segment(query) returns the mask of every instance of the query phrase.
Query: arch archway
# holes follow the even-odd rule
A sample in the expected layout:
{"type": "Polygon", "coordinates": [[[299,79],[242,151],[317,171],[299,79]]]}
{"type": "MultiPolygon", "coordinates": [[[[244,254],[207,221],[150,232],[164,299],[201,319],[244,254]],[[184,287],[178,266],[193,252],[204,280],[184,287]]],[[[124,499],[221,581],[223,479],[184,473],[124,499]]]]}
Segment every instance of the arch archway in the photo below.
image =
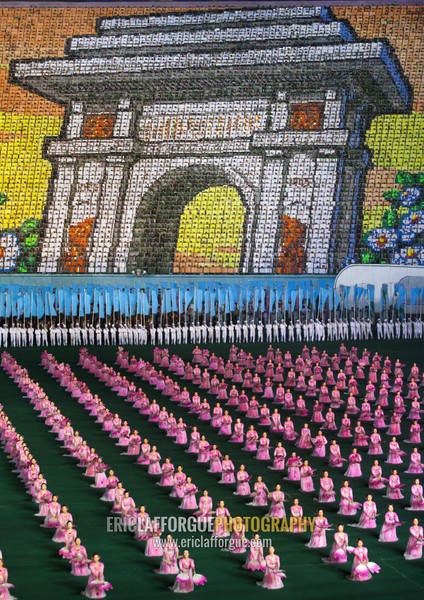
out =
{"type": "MultiPolygon", "coordinates": [[[[210,165],[195,165],[181,169],[169,171],[154,183],[143,196],[135,215],[132,239],[129,250],[127,267],[130,271],[136,268],[147,270],[148,274],[174,272],[174,260],[178,266],[175,272],[182,272],[180,257],[176,253],[180,230],[181,218],[187,205],[207,190],[231,188],[238,197],[244,209],[245,202],[241,191],[230,182],[228,176],[221,168],[210,165]]],[[[230,272],[238,272],[243,254],[243,244],[240,244],[240,258],[237,267],[230,272]]],[[[243,219],[242,230],[242,240],[245,233],[245,219],[243,219]]],[[[207,272],[208,271],[195,268],[192,272],[207,272]]],[[[189,273],[191,271],[186,267],[183,272],[189,273]]]]}

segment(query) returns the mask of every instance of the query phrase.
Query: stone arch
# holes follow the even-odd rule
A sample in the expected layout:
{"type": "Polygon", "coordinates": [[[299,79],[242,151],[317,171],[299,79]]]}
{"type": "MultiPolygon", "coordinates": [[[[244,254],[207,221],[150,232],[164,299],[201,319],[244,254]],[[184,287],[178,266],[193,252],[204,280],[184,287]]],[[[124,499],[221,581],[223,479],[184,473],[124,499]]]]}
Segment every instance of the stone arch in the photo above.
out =
{"type": "MultiPolygon", "coordinates": [[[[209,164],[194,164],[179,168],[174,168],[166,172],[153,183],[141,198],[135,212],[133,223],[132,237],[129,247],[127,266],[127,270],[146,269],[149,274],[160,273],[168,273],[173,270],[174,258],[178,239],[180,219],[185,206],[198,194],[209,187],[230,186],[236,189],[246,209],[246,213],[243,230],[243,241],[249,235],[248,229],[248,214],[252,208],[240,184],[240,177],[227,172],[227,169],[219,165],[209,164]]],[[[246,250],[245,244],[243,244],[239,271],[241,271],[246,250]]]]}

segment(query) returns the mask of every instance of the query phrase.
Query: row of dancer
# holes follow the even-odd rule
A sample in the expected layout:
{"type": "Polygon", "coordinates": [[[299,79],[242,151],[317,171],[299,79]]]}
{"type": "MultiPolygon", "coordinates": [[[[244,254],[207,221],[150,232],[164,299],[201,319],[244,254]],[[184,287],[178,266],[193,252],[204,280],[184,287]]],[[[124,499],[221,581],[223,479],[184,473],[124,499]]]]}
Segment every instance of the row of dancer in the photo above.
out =
{"type": "MultiPolygon", "coordinates": [[[[74,525],[72,514],[66,505],[60,504],[58,495],[51,492],[37,462],[28,449],[22,436],[18,435],[14,427],[9,423],[2,430],[6,444],[6,448],[10,448],[12,460],[19,459],[17,467],[19,473],[33,499],[39,506],[39,512],[35,515],[44,518],[42,527],[55,530],[52,541],[65,544],[59,551],[59,556],[69,561],[71,566],[71,574],[77,576],[88,576],[87,586],[82,594],[89,598],[104,598],[108,590],[112,589],[112,585],[104,580],[104,565],[101,561],[99,553],[94,553],[90,559],[74,525]]],[[[1,356],[1,366],[17,384],[23,394],[29,398],[35,409],[40,411],[45,420],[46,425],[51,426],[51,432],[57,434],[59,440],[64,442],[64,448],[71,452],[71,447],[60,429],[60,425],[64,418],[52,402],[47,409],[37,405],[37,384],[29,378],[28,372],[20,366],[10,354],[3,352],[1,356]]],[[[77,439],[84,441],[76,431],[77,439]]]]}

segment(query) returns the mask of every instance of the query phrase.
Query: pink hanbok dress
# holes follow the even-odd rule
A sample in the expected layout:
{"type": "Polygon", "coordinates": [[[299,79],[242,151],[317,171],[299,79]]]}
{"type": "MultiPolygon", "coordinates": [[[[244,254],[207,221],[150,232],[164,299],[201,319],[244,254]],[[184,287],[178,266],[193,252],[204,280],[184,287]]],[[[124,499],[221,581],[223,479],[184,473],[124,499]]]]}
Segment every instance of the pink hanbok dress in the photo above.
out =
{"type": "Polygon", "coordinates": [[[302,466],[300,469],[300,486],[302,491],[306,492],[310,492],[314,491],[314,488],[312,476],[314,471],[310,466],[302,466]]]}
{"type": "Polygon", "coordinates": [[[330,503],[335,502],[335,498],[334,485],[333,480],[329,477],[322,477],[320,480],[320,486],[319,493],[318,502],[325,503],[330,503]]]}
{"type": "Polygon", "coordinates": [[[210,425],[215,428],[217,428],[221,427],[222,421],[223,409],[220,407],[215,407],[212,414],[213,414],[210,425]]]}
{"type": "Polygon", "coordinates": [[[234,432],[229,441],[229,442],[236,443],[242,443],[244,440],[244,424],[242,423],[235,423],[234,428],[234,432]]]}
{"type": "Polygon", "coordinates": [[[186,510],[193,510],[198,508],[196,497],[196,494],[198,491],[197,487],[192,483],[188,484],[186,483],[183,487],[183,498],[179,508],[186,510]]]}
{"type": "Polygon", "coordinates": [[[406,550],[403,557],[407,560],[414,560],[422,558],[423,554],[424,535],[423,531],[423,527],[418,525],[416,526],[412,525],[409,529],[410,534],[406,550]]]}
{"type": "Polygon", "coordinates": [[[182,472],[178,472],[174,474],[173,485],[173,489],[169,496],[181,499],[184,497],[184,486],[186,482],[187,476],[182,472]]]}
{"type": "Polygon", "coordinates": [[[178,563],[178,547],[175,541],[170,542],[172,543],[166,542],[163,546],[163,553],[160,568],[155,570],[155,573],[168,575],[171,574],[178,574],[179,570],[178,563]]]}
{"type": "Polygon", "coordinates": [[[423,467],[421,461],[421,456],[419,452],[412,452],[410,455],[410,463],[408,469],[405,473],[414,474],[422,474],[423,472],[423,467]]]}
{"type": "Polygon", "coordinates": [[[327,441],[327,439],[323,436],[316,436],[312,441],[314,445],[314,450],[312,454],[312,456],[314,456],[324,458],[325,456],[325,452],[327,441]]]}
{"type": "Polygon", "coordinates": [[[173,486],[174,476],[174,465],[171,463],[164,463],[162,466],[162,475],[160,480],[157,484],[164,487],[171,487],[173,486]]]}
{"type": "Polygon", "coordinates": [[[393,442],[389,442],[389,450],[388,457],[386,463],[391,464],[399,464],[403,463],[402,456],[406,454],[405,452],[401,450],[399,445],[397,441],[393,442]]]}
{"type": "Polygon", "coordinates": [[[230,537],[230,533],[229,528],[231,516],[227,508],[218,506],[215,512],[215,517],[213,535],[215,537],[230,537]]]}
{"type": "Polygon", "coordinates": [[[347,477],[351,477],[353,478],[362,476],[361,466],[362,458],[358,453],[352,453],[349,457],[349,465],[347,470],[344,475],[347,477]]]}
{"type": "Polygon", "coordinates": [[[368,561],[368,553],[367,548],[363,547],[356,547],[353,551],[354,557],[350,579],[353,581],[366,581],[372,579],[372,574],[380,572],[380,567],[376,563],[368,561]]]}
{"type": "Polygon", "coordinates": [[[377,527],[376,523],[377,509],[375,501],[370,501],[366,500],[363,504],[362,511],[358,524],[352,526],[364,529],[374,529],[377,527]]]}
{"type": "Polygon", "coordinates": [[[346,563],[348,558],[347,556],[348,538],[346,533],[337,531],[334,535],[334,541],[331,548],[329,558],[323,558],[322,561],[331,564],[339,564],[346,563]]]}
{"type": "Polygon", "coordinates": [[[393,500],[400,499],[404,497],[401,492],[402,487],[405,487],[401,484],[399,475],[395,475],[391,474],[389,478],[385,497],[393,500]]]}
{"type": "Polygon", "coordinates": [[[248,503],[248,505],[257,506],[268,506],[268,491],[264,482],[256,482],[254,485],[254,490],[252,494],[250,494],[253,498],[252,502],[248,503]]]}
{"type": "Polygon", "coordinates": [[[424,511],[424,507],[423,486],[420,484],[413,484],[411,487],[411,491],[410,502],[411,506],[406,508],[406,510],[419,511],[424,511]]]}
{"type": "Polygon", "coordinates": [[[259,447],[257,451],[256,458],[258,460],[266,461],[270,460],[270,455],[269,450],[270,442],[269,438],[260,438],[259,441],[259,447]]]}
{"type": "Polygon", "coordinates": [[[307,547],[312,548],[323,548],[327,546],[326,534],[326,530],[331,527],[326,517],[318,517],[315,519],[314,528],[310,540],[306,545],[307,547]]]}
{"type": "Polygon", "coordinates": [[[235,477],[234,472],[235,470],[233,462],[230,460],[223,460],[221,464],[222,470],[222,474],[221,479],[218,483],[225,484],[230,484],[235,482],[235,477]]]}
{"type": "Polygon", "coordinates": [[[271,505],[269,510],[267,516],[271,517],[282,518],[286,516],[286,513],[284,505],[285,497],[284,493],[281,491],[274,491],[269,494],[269,498],[271,501],[271,505]]]}
{"type": "Polygon", "coordinates": [[[193,591],[195,585],[204,585],[207,581],[206,577],[200,574],[196,574],[194,561],[190,558],[183,558],[178,561],[179,572],[172,588],[171,588],[173,592],[182,593],[188,593],[193,591]]]}
{"type": "Polygon", "coordinates": [[[368,455],[379,455],[383,454],[383,451],[381,445],[381,438],[380,434],[376,433],[372,433],[370,437],[370,443],[368,453],[368,455]]]}
{"type": "Polygon", "coordinates": [[[286,452],[283,447],[276,447],[274,451],[273,458],[273,464],[269,468],[272,470],[282,471],[285,467],[286,452]]]}
{"type": "Polygon", "coordinates": [[[265,574],[263,579],[261,582],[257,582],[257,585],[266,589],[270,589],[274,590],[283,588],[284,586],[282,579],[286,577],[285,573],[280,569],[280,558],[275,554],[273,555],[267,555],[265,559],[265,574]]]}
{"type": "Polygon", "coordinates": [[[379,465],[377,466],[371,466],[371,473],[369,481],[369,489],[382,489],[386,487],[387,479],[382,477],[382,469],[379,465]]]}
{"type": "Polygon", "coordinates": [[[234,493],[235,495],[244,496],[250,496],[250,486],[249,482],[251,478],[246,471],[238,471],[236,475],[237,485],[237,489],[234,493]]]}
{"type": "Polygon", "coordinates": [[[199,509],[192,515],[197,517],[199,521],[207,521],[212,518],[213,508],[213,502],[211,497],[207,496],[202,496],[199,500],[199,509]]]}
{"type": "Polygon", "coordinates": [[[289,457],[286,462],[286,466],[288,471],[288,475],[285,479],[292,481],[300,481],[301,476],[300,475],[300,469],[302,462],[299,457],[289,457]]]}
{"type": "Polygon", "coordinates": [[[73,545],[70,550],[70,557],[69,559],[72,565],[71,570],[71,574],[75,576],[89,576],[91,572],[88,566],[89,562],[86,549],[83,545],[77,546],[73,545]]]}
{"type": "Polygon", "coordinates": [[[348,487],[342,487],[340,491],[341,497],[338,514],[347,516],[351,516],[356,515],[358,509],[361,508],[361,504],[357,502],[354,502],[353,497],[353,492],[352,488],[348,487]]]}
{"type": "Polygon", "coordinates": [[[397,514],[394,512],[386,511],[384,522],[381,529],[378,541],[383,542],[394,542],[398,541],[396,528],[401,525],[397,514]]]}
{"type": "Polygon", "coordinates": [[[244,564],[242,568],[252,571],[265,571],[266,567],[266,563],[264,557],[263,548],[262,543],[260,539],[252,539],[249,543],[249,550],[248,555],[244,564]]]}

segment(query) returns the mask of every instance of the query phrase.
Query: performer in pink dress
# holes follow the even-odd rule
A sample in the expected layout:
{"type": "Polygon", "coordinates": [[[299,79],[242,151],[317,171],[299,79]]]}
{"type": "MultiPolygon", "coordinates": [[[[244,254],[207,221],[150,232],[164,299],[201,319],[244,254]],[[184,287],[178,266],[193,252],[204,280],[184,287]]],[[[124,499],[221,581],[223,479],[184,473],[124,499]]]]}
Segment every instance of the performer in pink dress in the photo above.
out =
{"type": "Polygon", "coordinates": [[[341,499],[339,505],[339,509],[338,513],[347,516],[351,516],[356,514],[358,509],[361,508],[361,503],[354,502],[353,495],[353,491],[351,487],[350,488],[349,483],[346,479],[343,483],[343,487],[340,489],[341,499]]]}
{"type": "Polygon", "coordinates": [[[424,506],[423,487],[420,483],[420,479],[416,478],[413,483],[411,487],[410,507],[406,507],[406,510],[419,511],[424,511],[424,506]]]}
{"type": "Polygon", "coordinates": [[[327,412],[325,416],[325,422],[323,426],[323,429],[330,430],[328,431],[337,430],[337,426],[335,420],[335,415],[332,408],[330,407],[327,412]]]}
{"type": "Polygon", "coordinates": [[[291,421],[291,417],[287,417],[284,423],[284,431],[283,436],[284,440],[289,441],[294,441],[299,435],[294,429],[294,423],[291,421]]]}
{"type": "Polygon", "coordinates": [[[284,505],[285,497],[284,492],[281,491],[281,485],[277,484],[274,491],[269,494],[268,497],[271,501],[271,506],[266,516],[281,518],[285,517],[286,513],[284,505]]]}
{"type": "Polygon", "coordinates": [[[373,461],[373,465],[371,468],[371,472],[369,482],[369,489],[384,489],[389,479],[382,477],[382,469],[377,459],[373,461]]]}
{"type": "Polygon", "coordinates": [[[354,432],[354,440],[353,444],[356,446],[360,447],[364,446],[368,446],[368,442],[367,440],[368,436],[366,435],[365,430],[360,421],[357,421],[356,426],[354,432]]]}
{"type": "Polygon", "coordinates": [[[225,484],[230,484],[235,482],[235,474],[234,476],[235,467],[228,454],[227,453],[221,463],[222,474],[221,479],[218,483],[225,484]]]}
{"type": "Polygon", "coordinates": [[[410,463],[408,469],[405,473],[415,474],[419,474],[423,473],[423,468],[421,460],[421,456],[418,450],[418,447],[415,447],[410,455],[410,463]]]}
{"type": "Polygon", "coordinates": [[[144,505],[140,505],[135,521],[136,526],[136,530],[134,536],[137,541],[148,541],[150,538],[150,533],[153,527],[149,516],[144,505]]]}
{"type": "Polygon", "coordinates": [[[404,440],[405,443],[410,444],[421,444],[421,436],[422,428],[418,422],[418,420],[414,420],[414,421],[410,427],[410,437],[408,440],[404,440]]]}
{"type": "Polygon", "coordinates": [[[201,463],[205,463],[209,462],[210,458],[210,451],[211,447],[209,443],[206,439],[204,435],[202,435],[200,439],[199,446],[199,450],[198,455],[197,462],[201,463]]]}
{"type": "Polygon", "coordinates": [[[405,452],[401,450],[399,444],[396,439],[396,437],[392,437],[392,439],[389,445],[389,450],[388,457],[385,463],[392,464],[399,464],[403,463],[402,456],[406,454],[405,452]]]}
{"type": "Polygon", "coordinates": [[[284,470],[285,464],[286,454],[286,450],[282,447],[282,442],[278,442],[276,448],[274,449],[273,460],[273,465],[268,467],[269,469],[274,470],[280,471],[284,470]]]}
{"type": "Polygon", "coordinates": [[[380,572],[380,567],[375,563],[368,560],[368,551],[366,547],[364,547],[362,539],[358,539],[356,548],[347,550],[352,553],[353,553],[354,557],[351,574],[348,578],[352,581],[366,581],[372,578],[372,574],[380,572]]]}
{"type": "Polygon", "coordinates": [[[310,548],[323,548],[327,546],[326,533],[327,529],[330,529],[332,526],[324,515],[324,512],[321,508],[318,512],[318,515],[315,519],[314,524],[314,528],[309,542],[305,545],[310,548]]]}
{"type": "Polygon", "coordinates": [[[89,562],[86,549],[81,543],[81,539],[76,537],[74,545],[70,548],[70,555],[69,559],[72,565],[71,570],[71,574],[77,576],[89,576],[91,572],[88,566],[89,562]]]}
{"type": "Polygon", "coordinates": [[[383,452],[381,444],[381,437],[379,433],[378,434],[378,429],[374,427],[372,433],[370,437],[370,441],[368,453],[370,455],[379,455],[383,454],[383,452]]]}
{"type": "Polygon", "coordinates": [[[237,485],[237,489],[234,495],[245,496],[250,496],[250,486],[249,482],[251,478],[245,469],[245,465],[241,463],[239,470],[236,475],[237,485]]]}
{"type": "Polygon", "coordinates": [[[401,434],[401,425],[402,415],[401,415],[397,413],[393,413],[391,418],[390,420],[390,424],[387,432],[387,435],[396,436],[400,436],[401,434]]]}
{"type": "Polygon", "coordinates": [[[320,457],[321,458],[325,458],[325,448],[327,444],[328,443],[326,438],[323,434],[322,430],[319,430],[317,436],[311,440],[314,446],[314,450],[312,454],[312,456],[320,457]]]}
{"type": "Polygon", "coordinates": [[[199,454],[200,434],[198,431],[196,426],[194,426],[190,435],[190,442],[189,447],[186,451],[187,453],[192,454],[199,454]]]}
{"type": "Polygon", "coordinates": [[[249,551],[245,563],[243,564],[243,568],[252,571],[265,571],[266,563],[264,558],[263,547],[259,534],[255,534],[252,539],[249,543],[249,551]]]}
{"type": "Polygon", "coordinates": [[[154,570],[155,573],[168,575],[171,574],[178,574],[179,570],[178,563],[178,546],[176,541],[168,534],[163,545],[163,553],[160,568],[154,570]]]}
{"type": "Polygon", "coordinates": [[[65,544],[65,546],[59,550],[59,555],[63,558],[70,559],[70,551],[74,543],[77,536],[77,532],[73,525],[72,521],[68,521],[63,540],[65,544]]]}
{"type": "Polygon", "coordinates": [[[268,554],[265,558],[265,572],[263,580],[261,582],[257,582],[257,585],[266,589],[280,589],[284,587],[282,579],[286,577],[285,573],[280,568],[280,561],[279,556],[275,554],[275,550],[273,546],[270,546],[268,550],[268,554]]]}
{"type": "Polygon", "coordinates": [[[384,522],[381,529],[378,541],[381,542],[394,542],[398,541],[396,528],[400,526],[401,523],[396,512],[394,512],[394,507],[390,504],[384,518],[384,522]]]}
{"type": "Polygon", "coordinates": [[[239,417],[238,419],[237,417],[235,425],[234,423],[234,429],[233,434],[230,439],[229,442],[234,443],[243,443],[244,437],[244,425],[239,417]]]}
{"type": "Polygon", "coordinates": [[[246,441],[243,450],[249,452],[256,452],[257,450],[257,443],[259,438],[257,433],[255,430],[253,425],[251,425],[248,430],[246,434],[246,441]]]}
{"type": "Polygon", "coordinates": [[[222,463],[221,463],[223,456],[218,449],[216,444],[213,444],[209,454],[210,458],[210,466],[207,472],[214,473],[222,473],[222,463]]]}
{"type": "Polygon", "coordinates": [[[313,482],[312,477],[315,471],[315,470],[310,467],[308,460],[304,460],[303,465],[300,469],[300,486],[302,491],[306,492],[310,492],[314,491],[314,486],[313,482]]]}
{"type": "Polygon", "coordinates": [[[188,593],[193,591],[195,585],[204,585],[207,581],[205,576],[196,573],[194,560],[191,559],[188,551],[184,550],[182,558],[178,562],[179,573],[177,575],[174,585],[170,588],[173,592],[180,593],[188,593]]]}
{"type": "Polygon", "coordinates": [[[213,500],[209,495],[208,490],[203,490],[203,494],[199,500],[199,510],[192,515],[197,517],[199,521],[207,521],[212,518],[213,506],[213,500]]]}
{"type": "Polygon", "coordinates": [[[220,404],[221,403],[217,403],[214,408],[212,417],[210,425],[215,428],[220,428],[222,423],[223,410],[220,404]]]}
{"type": "Polygon", "coordinates": [[[273,432],[280,432],[284,431],[284,427],[281,423],[281,416],[277,408],[276,408],[272,414],[271,417],[271,422],[270,431],[273,432]]]}
{"type": "Polygon", "coordinates": [[[47,513],[44,522],[41,526],[43,527],[52,528],[56,529],[59,525],[59,518],[61,510],[61,506],[58,500],[58,496],[53,494],[52,500],[47,506],[47,513]]]}
{"type": "Polygon", "coordinates": [[[301,457],[297,456],[296,452],[292,452],[291,456],[286,460],[286,466],[288,471],[288,475],[285,479],[292,481],[300,481],[301,476],[300,475],[300,467],[302,466],[302,462],[301,457]]]}
{"type": "Polygon", "coordinates": [[[232,428],[231,430],[232,422],[232,418],[230,415],[228,410],[225,410],[222,418],[220,427],[218,433],[218,435],[224,435],[231,436],[232,434],[232,428]]]}
{"type": "Polygon", "coordinates": [[[258,460],[265,461],[269,461],[270,459],[269,446],[270,448],[270,441],[268,437],[266,432],[264,432],[259,440],[259,447],[255,458],[258,460]]]}
{"type": "Polygon", "coordinates": [[[347,470],[344,475],[348,477],[352,477],[353,478],[362,476],[362,473],[360,463],[362,462],[362,458],[358,452],[357,448],[353,448],[352,452],[349,456],[349,466],[347,470]]]}
{"type": "Polygon", "coordinates": [[[402,499],[403,497],[401,490],[404,486],[400,481],[400,478],[396,469],[392,469],[392,473],[389,477],[389,480],[387,486],[386,495],[382,496],[390,499],[402,499]]]}
{"type": "Polygon", "coordinates": [[[423,554],[424,536],[423,531],[423,527],[419,525],[419,522],[417,518],[414,518],[412,524],[409,530],[410,535],[404,557],[407,560],[416,560],[422,558],[423,554]]]}
{"type": "Polygon", "coordinates": [[[351,421],[348,416],[346,412],[341,421],[341,426],[339,432],[338,431],[337,437],[344,438],[350,438],[352,437],[351,428],[351,421]]]}
{"type": "Polygon", "coordinates": [[[8,578],[8,569],[4,565],[1,553],[0,554],[0,600],[16,600],[16,598],[10,594],[10,589],[14,588],[13,584],[9,583],[8,578]]]}
{"type": "Polygon", "coordinates": [[[298,533],[304,531],[303,509],[299,502],[298,498],[294,498],[292,506],[290,508],[290,516],[291,514],[290,522],[290,528],[292,533],[298,533]]]}
{"type": "Polygon", "coordinates": [[[69,521],[73,522],[73,518],[66,505],[63,505],[60,512],[58,520],[58,525],[55,533],[52,539],[55,542],[60,542],[58,543],[64,542],[66,530],[67,530],[67,525],[69,521]]]}
{"type": "Polygon", "coordinates": [[[164,487],[172,487],[174,479],[174,473],[175,471],[174,466],[171,462],[171,458],[167,457],[162,465],[161,469],[162,471],[162,475],[160,480],[157,484],[164,487]]]}
{"type": "Polygon", "coordinates": [[[362,506],[362,513],[359,520],[358,524],[354,524],[349,526],[356,527],[366,529],[374,529],[378,526],[376,524],[377,510],[376,503],[374,502],[371,494],[368,494],[365,501],[362,506]]]}
{"type": "Polygon", "coordinates": [[[268,499],[269,491],[261,476],[258,476],[256,483],[255,481],[253,492],[249,495],[253,498],[252,502],[247,503],[248,506],[268,506],[268,499]]]}
{"type": "Polygon", "coordinates": [[[213,535],[215,537],[231,537],[230,528],[231,516],[228,510],[225,506],[225,502],[222,500],[220,500],[217,507],[215,511],[215,517],[213,535]]]}
{"type": "Polygon", "coordinates": [[[340,446],[338,445],[336,440],[332,440],[329,449],[329,464],[330,466],[339,468],[343,466],[343,463],[347,461],[347,459],[342,458],[341,453],[340,446]]]}
{"type": "Polygon", "coordinates": [[[184,495],[183,489],[187,478],[183,470],[181,465],[179,465],[174,475],[173,482],[173,489],[169,496],[182,499],[184,495]]]}
{"type": "Polygon", "coordinates": [[[148,473],[151,475],[162,475],[160,463],[161,457],[159,453],[156,446],[152,446],[152,448],[149,454],[149,462],[148,473]]]}
{"type": "Polygon", "coordinates": [[[242,554],[246,552],[248,546],[248,542],[245,536],[245,532],[246,528],[241,517],[237,517],[232,520],[232,534],[228,544],[228,548],[223,548],[223,551],[228,551],[234,554],[242,554]]]}
{"type": "Polygon", "coordinates": [[[329,564],[339,564],[347,562],[347,557],[348,537],[344,530],[344,525],[340,523],[337,527],[337,531],[334,535],[334,541],[330,551],[330,554],[328,558],[323,558],[322,561],[329,564]]]}
{"type": "Polygon", "coordinates": [[[182,501],[179,508],[186,510],[193,510],[198,508],[196,497],[196,493],[198,492],[198,488],[192,483],[191,477],[187,477],[186,482],[183,486],[183,496],[182,501]]]}
{"type": "Polygon", "coordinates": [[[328,503],[335,502],[335,498],[334,485],[333,480],[329,476],[328,471],[324,471],[323,475],[320,479],[320,485],[318,501],[324,503],[328,503]]]}

